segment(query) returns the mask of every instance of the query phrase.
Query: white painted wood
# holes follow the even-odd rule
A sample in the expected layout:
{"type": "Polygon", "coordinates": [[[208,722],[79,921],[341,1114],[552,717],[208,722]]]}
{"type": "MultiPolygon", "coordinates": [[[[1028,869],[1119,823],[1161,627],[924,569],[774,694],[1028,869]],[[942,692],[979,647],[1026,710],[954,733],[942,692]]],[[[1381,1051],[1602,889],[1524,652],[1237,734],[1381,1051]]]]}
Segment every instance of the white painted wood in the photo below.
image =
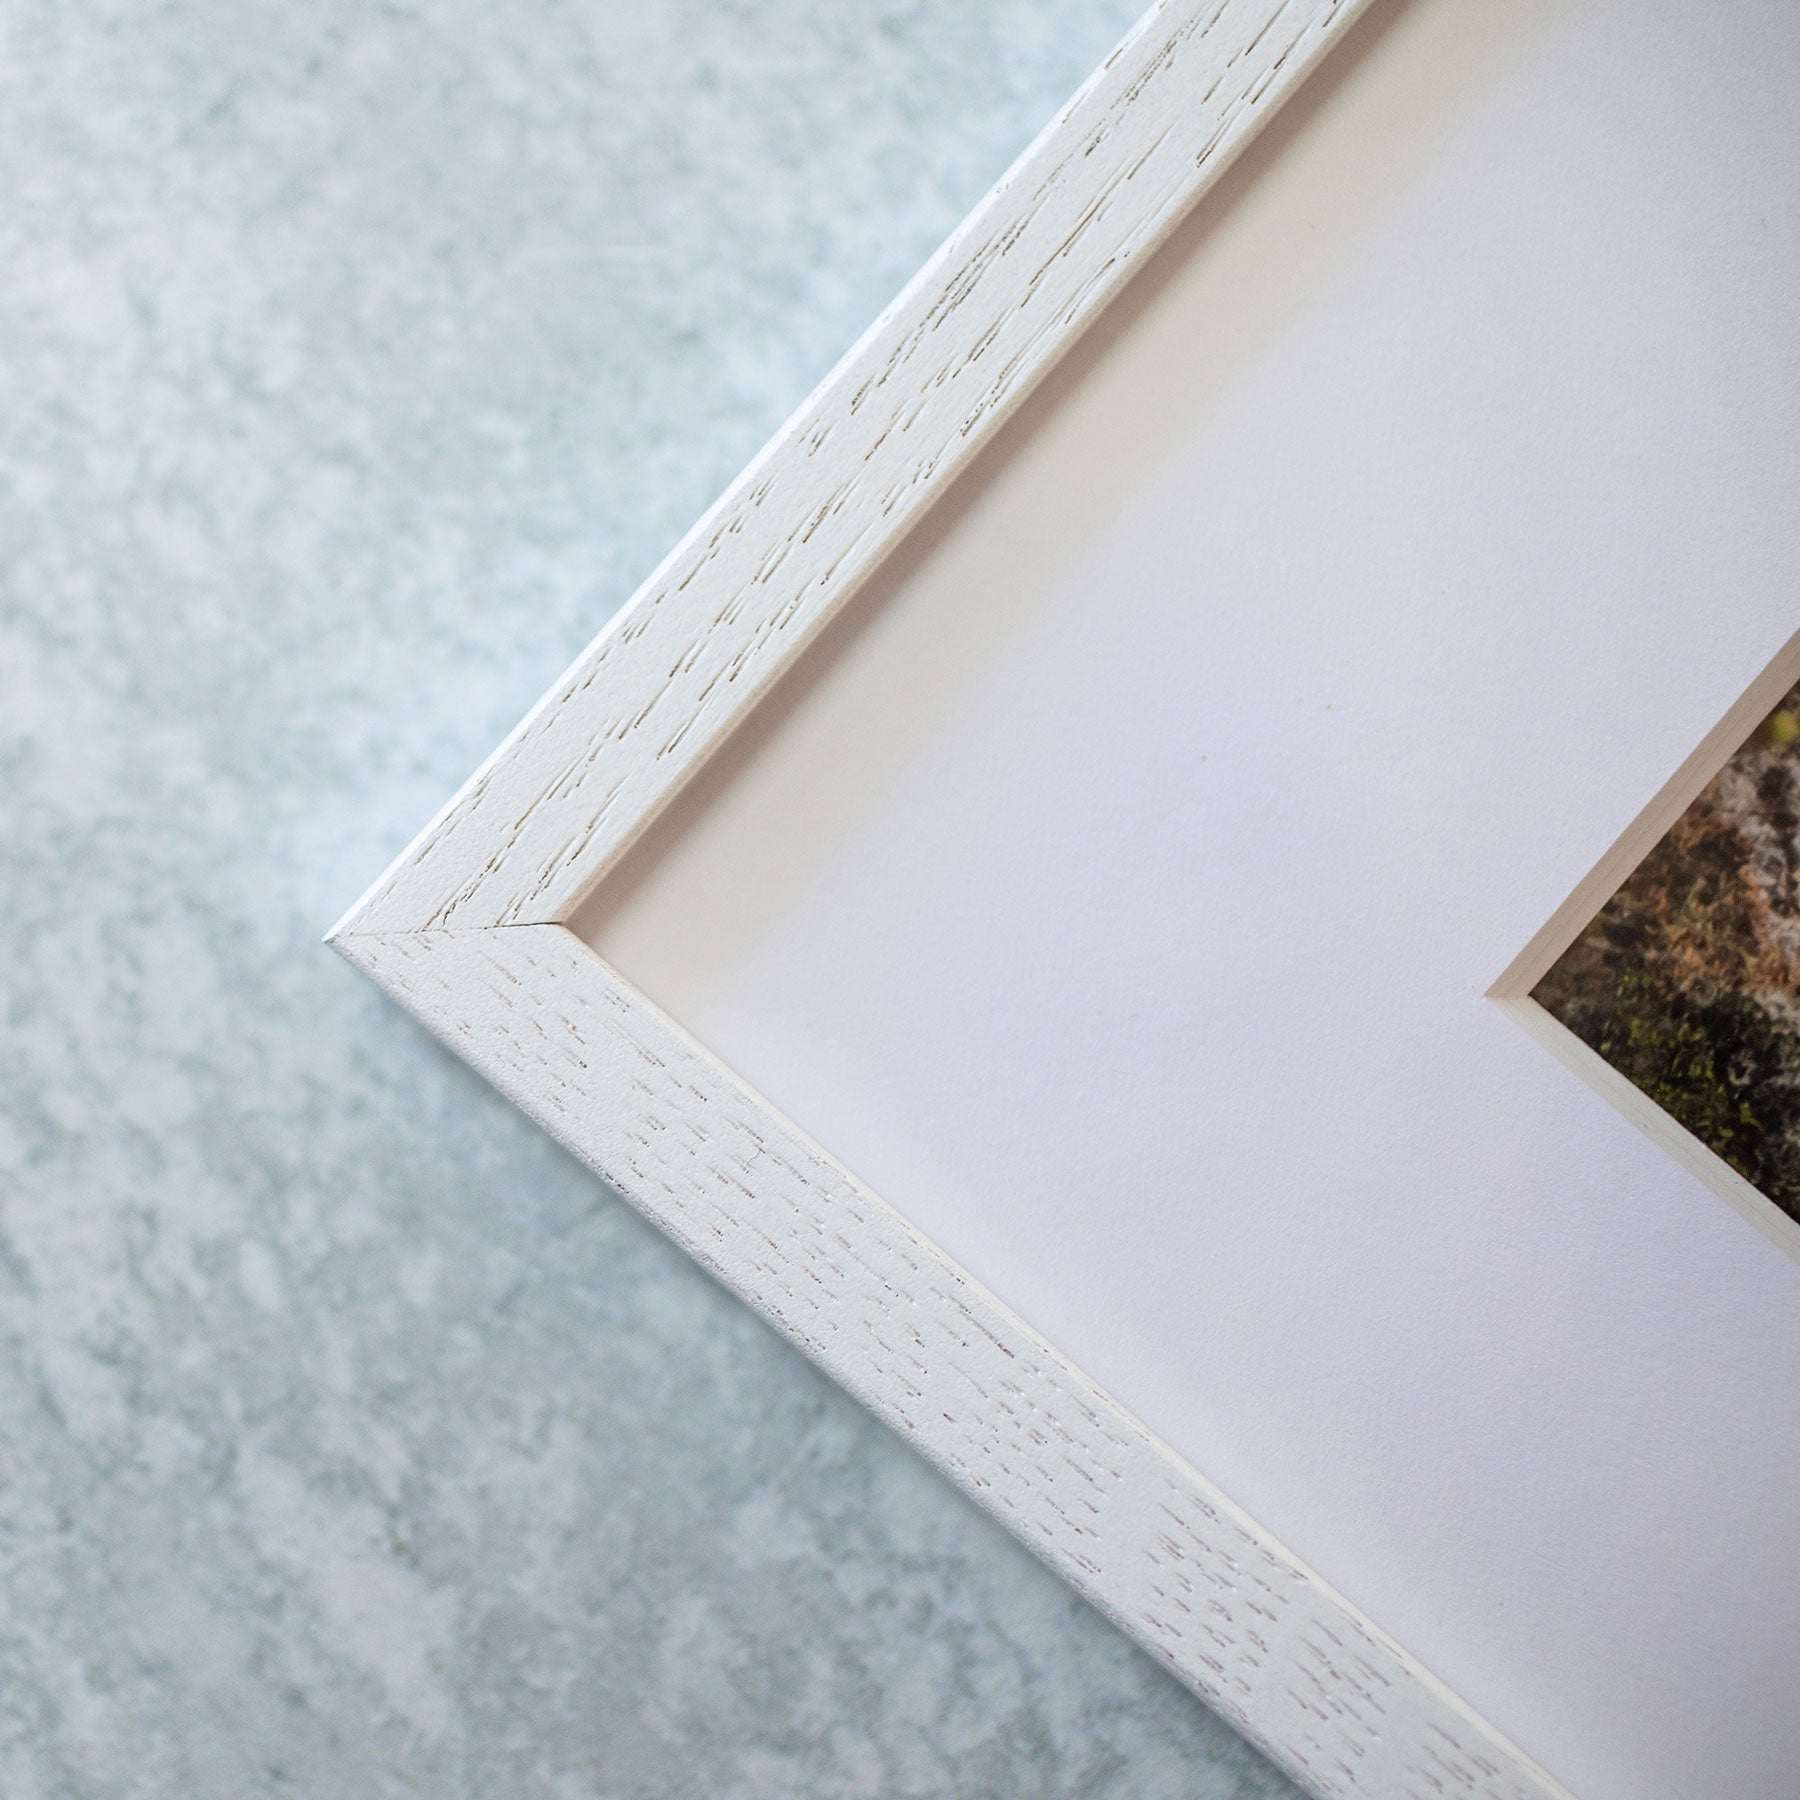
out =
{"type": "Polygon", "coordinates": [[[1800,9],[1741,0],[1731,35],[1677,0],[1413,0],[1320,75],[1218,198],[1207,203],[584,908],[578,926],[611,964],[1584,1800],[1765,1800],[1800,1770],[1800,1271],[1700,1186],[1647,1103],[1600,1103],[1485,995],[1660,788],[1679,811],[1700,781],[1790,684],[1782,648],[1800,617],[1800,133],[1800,9]]]}
{"type": "Polygon", "coordinates": [[[1389,1800],[1549,1800],[1565,1791],[1487,1728],[1405,1654],[887,1207],[766,1105],[563,926],[541,925],[483,931],[359,934],[339,944],[358,965],[878,1414],[1317,1794],[1389,1800]]]}
{"type": "Polygon", "coordinates": [[[337,933],[559,921],[925,510],[1340,36],[1367,0],[1174,0],[1153,9],[493,756],[338,925],[337,933]]]}
{"type": "Polygon", "coordinates": [[[986,441],[1363,8],[1361,0],[1172,0],[1154,9],[589,650],[334,930],[336,946],[689,1248],[1321,1795],[1543,1799],[1564,1791],[950,1263],[703,1052],[564,927],[581,900],[986,441]]]}

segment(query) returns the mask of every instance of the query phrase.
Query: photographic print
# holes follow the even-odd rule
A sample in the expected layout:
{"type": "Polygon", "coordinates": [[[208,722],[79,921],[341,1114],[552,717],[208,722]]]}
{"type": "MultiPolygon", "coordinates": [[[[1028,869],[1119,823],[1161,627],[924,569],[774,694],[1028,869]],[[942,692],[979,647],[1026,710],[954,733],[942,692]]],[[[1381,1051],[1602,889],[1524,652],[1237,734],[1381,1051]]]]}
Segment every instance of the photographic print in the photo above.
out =
{"type": "Polygon", "coordinates": [[[1800,1221],[1800,691],[1798,684],[1776,705],[1532,990],[1536,1001],[1785,1213],[1800,1221]]]}

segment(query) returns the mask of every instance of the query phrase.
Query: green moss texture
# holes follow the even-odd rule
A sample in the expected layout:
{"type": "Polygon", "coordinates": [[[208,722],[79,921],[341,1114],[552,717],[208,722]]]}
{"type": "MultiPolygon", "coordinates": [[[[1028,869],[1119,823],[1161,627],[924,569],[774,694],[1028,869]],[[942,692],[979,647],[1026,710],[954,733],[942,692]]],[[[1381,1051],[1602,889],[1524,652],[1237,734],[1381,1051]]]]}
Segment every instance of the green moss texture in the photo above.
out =
{"type": "Polygon", "coordinates": [[[1791,1217],[1800,1218],[1800,688],[1796,688],[1747,741],[1625,882],[1533,992],[1542,1005],[1791,1217]]]}

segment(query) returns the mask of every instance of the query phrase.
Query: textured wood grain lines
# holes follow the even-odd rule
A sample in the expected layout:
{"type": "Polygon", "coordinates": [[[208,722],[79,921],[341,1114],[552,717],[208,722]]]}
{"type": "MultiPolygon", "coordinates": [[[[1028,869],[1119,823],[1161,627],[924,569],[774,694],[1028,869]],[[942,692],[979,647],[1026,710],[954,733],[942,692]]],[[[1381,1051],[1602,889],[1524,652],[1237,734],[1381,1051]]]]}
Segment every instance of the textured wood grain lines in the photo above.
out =
{"type": "Polygon", "coordinates": [[[1366,0],[1181,0],[1147,16],[518,728],[340,924],[340,932],[553,921],[566,916],[743,713],[794,658],[1250,139],[1364,5],[1366,0]]]}
{"type": "Polygon", "coordinates": [[[1317,1793],[1396,1800],[1553,1800],[1561,1791],[1219,1493],[613,972],[562,924],[645,826],[892,548],[1362,10],[1365,0],[1171,0],[1149,14],[577,662],[335,929],[337,947],[978,1500],[1317,1793]]]}
{"type": "Polygon", "coordinates": [[[1333,1592],[888,1207],[767,1106],[564,927],[550,925],[493,930],[358,936],[343,947],[349,956],[860,1399],[1018,1533],[1071,1582],[1319,1794],[1407,1800],[1547,1800],[1563,1791],[1490,1731],[1333,1592]]]}

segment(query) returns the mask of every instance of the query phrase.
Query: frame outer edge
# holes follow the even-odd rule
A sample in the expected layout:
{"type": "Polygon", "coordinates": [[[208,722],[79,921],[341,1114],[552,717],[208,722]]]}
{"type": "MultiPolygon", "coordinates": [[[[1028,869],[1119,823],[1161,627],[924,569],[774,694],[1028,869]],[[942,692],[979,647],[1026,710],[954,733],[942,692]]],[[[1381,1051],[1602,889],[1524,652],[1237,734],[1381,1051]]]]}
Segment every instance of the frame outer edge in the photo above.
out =
{"type": "Polygon", "coordinates": [[[479,927],[565,919],[737,722],[849,598],[1369,4],[1369,0],[1164,0],[1148,13],[547,694],[329,934],[479,927]]]}
{"type": "Polygon", "coordinates": [[[557,683],[330,933],[328,941],[952,1479],[1316,1795],[1391,1800],[1572,1800],[1563,1789],[932,1245],[732,1075],[560,923],[976,453],[1370,2],[1366,0],[1160,0],[557,683]]]}
{"type": "Polygon", "coordinates": [[[1339,1800],[1569,1800],[1572,1796],[918,1232],[754,1093],[564,926],[352,936],[337,947],[399,1002],[1048,1563],[1075,1588],[1316,1795],[1339,1800]]]}

